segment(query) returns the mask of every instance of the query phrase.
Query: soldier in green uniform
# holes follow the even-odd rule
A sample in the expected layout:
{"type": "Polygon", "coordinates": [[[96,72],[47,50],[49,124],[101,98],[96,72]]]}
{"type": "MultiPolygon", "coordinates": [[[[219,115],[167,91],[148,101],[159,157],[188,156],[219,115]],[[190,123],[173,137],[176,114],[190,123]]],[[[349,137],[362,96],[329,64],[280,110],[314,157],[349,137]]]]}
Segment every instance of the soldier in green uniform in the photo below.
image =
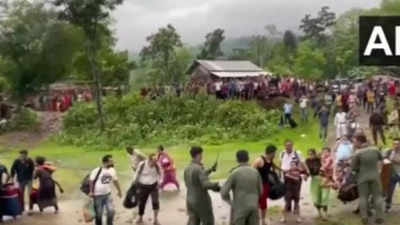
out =
{"type": "Polygon", "coordinates": [[[212,190],[218,192],[220,191],[220,185],[216,182],[211,182],[209,179],[209,175],[216,170],[217,165],[215,164],[211,169],[205,170],[202,161],[202,155],[203,149],[197,146],[191,147],[190,153],[192,158],[192,162],[185,168],[184,173],[184,179],[187,189],[187,194],[186,198],[187,210],[189,217],[188,225],[214,225],[215,223],[211,199],[208,190],[212,190]]]}
{"type": "Polygon", "coordinates": [[[358,188],[359,194],[360,214],[362,218],[362,224],[368,224],[368,199],[371,195],[374,203],[374,206],[376,213],[376,223],[381,225],[384,221],[383,216],[383,203],[382,190],[379,171],[382,165],[383,158],[380,152],[377,148],[372,146],[368,146],[367,139],[364,134],[359,134],[354,137],[354,145],[357,150],[352,161],[352,169],[357,175],[358,188]]]}
{"type": "Polygon", "coordinates": [[[231,174],[222,188],[221,193],[222,199],[229,203],[231,206],[231,225],[259,225],[260,221],[258,209],[258,201],[262,191],[262,180],[258,172],[248,164],[249,158],[248,152],[244,150],[239,150],[236,155],[239,166],[231,174]],[[233,203],[230,197],[230,191],[233,191],[233,203]]]}

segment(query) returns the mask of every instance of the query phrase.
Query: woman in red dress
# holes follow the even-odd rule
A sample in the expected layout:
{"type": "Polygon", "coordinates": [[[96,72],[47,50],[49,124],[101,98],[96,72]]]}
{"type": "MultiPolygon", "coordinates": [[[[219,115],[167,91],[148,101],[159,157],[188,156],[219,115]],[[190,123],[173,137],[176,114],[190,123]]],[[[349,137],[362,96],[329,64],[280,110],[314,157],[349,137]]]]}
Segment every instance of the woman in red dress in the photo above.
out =
{"type": "Polygon", "coordinates": [[[180,190],[180,186],[178,180],[177,182],[176,174],[176,170],[172,159],[164,150],[164,146],[160,145],[157,150],[158,150],[157,159],[158,162],[163,171],[163,178],[160,187],[162,189],[168,184],[170,183],[175,185],[176,186],[178,190],[180,190]]]}

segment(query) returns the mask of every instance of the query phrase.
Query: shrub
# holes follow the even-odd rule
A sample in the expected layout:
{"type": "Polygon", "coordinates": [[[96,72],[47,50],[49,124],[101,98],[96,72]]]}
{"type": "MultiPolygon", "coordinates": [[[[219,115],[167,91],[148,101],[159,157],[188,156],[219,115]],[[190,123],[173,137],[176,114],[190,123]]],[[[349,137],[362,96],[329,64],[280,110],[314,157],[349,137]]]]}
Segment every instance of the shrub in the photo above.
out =
{"type": "Polygon", "coordinates": [[[32,131],[39,128],[39,121],[37,117],[37,114],[28,108],[21,108],[19,112],[13,115],[12,118],[8,120],[7,124],[6,124],[2,127],[0,131],[2,132],[13,131],[30,130],[32,131]]]}
{"type": "Polygon", "coordinates": [[[268,136],[276,131],[278,116],[277,112],[273,110],[266,110],[254,102],[245,102],[236,100],[222,101],[210,96],[187,96],[175,97],[167,96],[152,100],[146,99],[132,93],[121,98],[109,97],[105,99],[104,109],[106,117],[106,130],[100,134],[98,127],[96,110],[93,104],[79,104],[72,107],[64,117],[64,129],[59,136],[59,140],[65,143],[88,146],[103,149],[121,147],[128,145],[148,143],[178,144],[183,142],[210,143],[216,144],[235,139],[241,139],[252,140],[268,136]]]}

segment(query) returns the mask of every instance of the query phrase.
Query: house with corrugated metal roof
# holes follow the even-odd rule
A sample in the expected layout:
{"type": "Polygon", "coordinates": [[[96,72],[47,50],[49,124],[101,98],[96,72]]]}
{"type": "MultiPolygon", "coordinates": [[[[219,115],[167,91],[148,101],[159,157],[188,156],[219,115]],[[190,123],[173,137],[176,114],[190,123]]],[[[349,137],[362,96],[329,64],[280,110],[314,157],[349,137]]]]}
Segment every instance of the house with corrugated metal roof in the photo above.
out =
{"type": "Polygon", "coordinates": [[[247,78],[268,76],[272,75],[271,73],[266,71],[249,61],[241,61],[219,60],[195,60],[187,72],[187,74],[190,74],[192,79],[206,79],[231,78],[247,78]]]}

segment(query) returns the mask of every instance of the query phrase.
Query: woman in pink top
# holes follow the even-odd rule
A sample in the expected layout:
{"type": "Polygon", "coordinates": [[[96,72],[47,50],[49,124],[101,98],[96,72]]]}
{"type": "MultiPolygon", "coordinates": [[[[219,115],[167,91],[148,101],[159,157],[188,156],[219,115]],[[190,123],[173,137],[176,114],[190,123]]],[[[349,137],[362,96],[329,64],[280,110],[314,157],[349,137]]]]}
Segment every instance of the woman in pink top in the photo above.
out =
{"type": "Polygon", "coordinates": [[[167,184],[171,183],[173,184],[178,188],[176,189],[180,190],[180,186],[178,180],[177,182],[176,174],[176,170],[172,159],[164,150],[164,148],[161,144],[158,148],[158,151],[157,160],[159,164],[163,171],[163,178],[159,188],[163,189],[167,184]]]}

